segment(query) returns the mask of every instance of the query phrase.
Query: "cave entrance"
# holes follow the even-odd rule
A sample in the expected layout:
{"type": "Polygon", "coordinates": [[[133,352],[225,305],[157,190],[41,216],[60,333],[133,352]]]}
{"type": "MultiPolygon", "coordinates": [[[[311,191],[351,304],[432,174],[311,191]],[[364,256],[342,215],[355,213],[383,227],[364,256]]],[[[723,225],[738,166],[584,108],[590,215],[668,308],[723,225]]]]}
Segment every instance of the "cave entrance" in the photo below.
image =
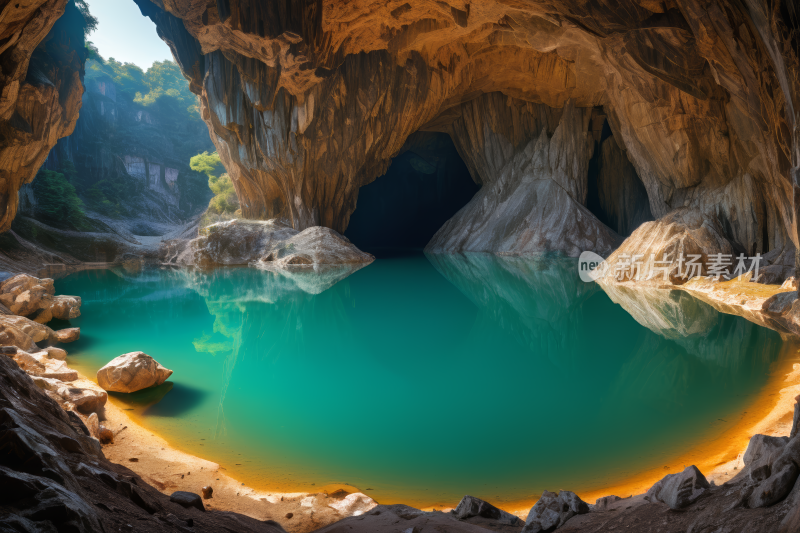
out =
{"type": "Polygon", "coordinates": [[[479,187],[473,180],[466,165],[459,155],[448,134],[434,132],[417,132],[408,138],[399,155],[395,157],[386,173],[370,184],[360,188],[356,208],[351,216],[345,235],[359,248],[380,257],[423,249],[438,229],[472,199],[479,187]]]}

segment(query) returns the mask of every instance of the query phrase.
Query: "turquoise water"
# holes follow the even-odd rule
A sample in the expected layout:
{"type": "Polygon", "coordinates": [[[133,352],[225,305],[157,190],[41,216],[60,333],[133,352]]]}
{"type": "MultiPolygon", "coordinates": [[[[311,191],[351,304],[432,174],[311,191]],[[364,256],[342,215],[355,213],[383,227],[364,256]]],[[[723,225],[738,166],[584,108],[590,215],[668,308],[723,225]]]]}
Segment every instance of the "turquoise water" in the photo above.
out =
{"type": "Polygon", "coordinates": [[[595,285],[580,282],[574,260],[527,260],[486,256],[424,256],[420,254],[380,259],[359,271],[287,276],[245,267],[212,271],[120,269],[78,272],[56,282],[57,293],[81,295],[83,316],[72,322],[83,330],[81,340],[69,346],[69,364],[90,375],[118,354],[141,349],[175,372],[166,385],[129,396],[119,395],[142,423],[180,448],[220,463],[230,474],[256,486],[310,490],[331,483],[350,483],[380,501],[450,506],[467,493],[501,502],[536,497],[545,489],[587,489],[614,482],[643,469],[657,466],[728,427],[764,385],[782,344],[777,334],[736,317],[721,314],[679,291],[638,305],[637,319],[664,318],[658,334],[642,326],[595,285]]]}

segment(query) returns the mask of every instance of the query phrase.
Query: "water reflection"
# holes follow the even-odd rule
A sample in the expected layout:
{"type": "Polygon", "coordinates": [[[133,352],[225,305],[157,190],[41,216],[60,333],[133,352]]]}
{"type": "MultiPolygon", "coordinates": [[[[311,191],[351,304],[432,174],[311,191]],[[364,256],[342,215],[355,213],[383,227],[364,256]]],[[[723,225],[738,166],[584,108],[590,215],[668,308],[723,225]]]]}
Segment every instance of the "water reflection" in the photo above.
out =
{"type": "Polygon", "coordinates": [[[601,483],[627,469],[646,468],[686,448],[711,431],[714,421],[745,409],[765,383],[770,364],[779,356],[779,335],[737,317],[724,315],[684,293],[608,291],[579,280],[574,259],[542,258],[536,260],[473,254],[391,257],[357,271],[290,274],[252,269],[123,271],[79,273],[59,281],[57,291],[84,297],[83,333],[94,340],[88,350],[69,354],[95,370],[121,352],[142,349],[173,370],[174,388],[160,402],[148,404],[146,423],[213,461],[224,462],[232,474],[274,482],[290,478],[319,483],[342,481],[374,489],[378,500],[456,499],[466,493],[518,498],[561,487],[579,488],[601,483]],[[235,472],[242,455],[252,461],[235,472]],[[201,435],[204,447],[192,449],[201,435]]]}

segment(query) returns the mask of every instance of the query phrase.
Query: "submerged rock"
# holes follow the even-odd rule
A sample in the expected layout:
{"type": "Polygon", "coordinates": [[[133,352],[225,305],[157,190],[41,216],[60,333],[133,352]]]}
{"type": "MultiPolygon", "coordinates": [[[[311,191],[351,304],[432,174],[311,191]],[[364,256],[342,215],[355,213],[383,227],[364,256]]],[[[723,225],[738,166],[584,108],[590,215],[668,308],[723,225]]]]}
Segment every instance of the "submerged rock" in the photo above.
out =
{"type": "Polygon", "coordinates": [[[174,371],[165,368],[148,355],[139,351],[120,355],[97,371],[98,384],[107,391],[130,393],[162,384],[174,371]]]}
{"type": "Polygon", "coordinates": [[[688,467],[682,472],[665,476],[647,491],[645,498],[652,502],[660,502],[666,504],[672,509],[682,509],[693,503],[709,489],[710,485],[703,474],[693,465],[688,467]]]}

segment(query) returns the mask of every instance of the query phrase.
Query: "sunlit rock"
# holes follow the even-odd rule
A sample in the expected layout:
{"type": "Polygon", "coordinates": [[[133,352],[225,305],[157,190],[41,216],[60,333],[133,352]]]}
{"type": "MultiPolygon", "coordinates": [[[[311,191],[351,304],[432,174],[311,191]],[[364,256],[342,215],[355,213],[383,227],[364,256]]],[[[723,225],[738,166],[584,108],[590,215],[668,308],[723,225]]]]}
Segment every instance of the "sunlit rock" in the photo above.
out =
{"type": "Polygon", "coordinates": [[[162,384],[174,371],[165,368],[148,355],[142,352],[132,352],[118,356],[97,371],[97,382],[104,390],[109,391],[129,393],[162,384]]]}
{"type": "MultiPolygon", "coordinates": [[[[235,186],[246,218],[285,218],[298,230],[320,225],[343,232],[358,201],[358,189],[382,175],[409,135],[421,130],[449,132],[483,191],[479,196],[486,204],[469,208],[476,218],[461,216],[448,229],[448,248],[511,252],[558,246],[571,255],[588,242],[601,251],[604,241],[597,217],[586,208],[587,176],[580,173],[589,147],[575,134],[553,143],[554,122],[547,127],[548,159],[539,145],[538,162],[557,162],[573,184],[557,191],[553,165],[538,165],[543,182],[525,173],[506,146],[524,147],[543,130],[529,127],[546,106],[558,111],[571,101],[580,115],[592,114],[592,133],[608,128],[645,189],[652,218],[663,219],[676,209],[686,209],[722,228],[725,241],[749,254],[781,248],[796,239],[792,216],[793,178],[797,168],[800,75],[793,15],[762,1],[661,2],[561,0],[545,4],[492,1],[445,6],[429,0],[396,4],[359,2],[311,4],[299,1],[278,10],[275,3],[135,0],[144,14],[152,18],[201,100],[202,115],[235,186]],[[483,106],[491,97],[507,106],[483,106]],[[509,168],[481,163],[510,161],[509,168]],[[463,231],[471,223],[486,233],[463,231]],[[497,136],[500,142],[472,143],[497,136]]],[[[611,208],[627,231],[639,219],[629,216],[642,205],[640,196],[609,195],[602,198],[625,203],[611,208]]]]}
{"type": "Polygon", "coordinates": [[[283,220],[254,221],[238,219],[211,225],[204,230],[204,235],[184,243],[178,243],[168,251],[171,261],[182,265],[211,266],[253,265],[273,269],[284,269],[332,267],[343,265],[366,265],[374,260],[373,256],[360,251],[343,236],[328,228],[313,227],[300,232],[290,227],[283,220]]]}
{"type": "Polygon", "coordinates": [[[645,498],[652,502],[661,502],[676,510],[685,508],[692,504],[710,488],[709,484],[704,475],[694,466],[689,466],[682,472],[665,476],[648,490],[645,498]]]}

